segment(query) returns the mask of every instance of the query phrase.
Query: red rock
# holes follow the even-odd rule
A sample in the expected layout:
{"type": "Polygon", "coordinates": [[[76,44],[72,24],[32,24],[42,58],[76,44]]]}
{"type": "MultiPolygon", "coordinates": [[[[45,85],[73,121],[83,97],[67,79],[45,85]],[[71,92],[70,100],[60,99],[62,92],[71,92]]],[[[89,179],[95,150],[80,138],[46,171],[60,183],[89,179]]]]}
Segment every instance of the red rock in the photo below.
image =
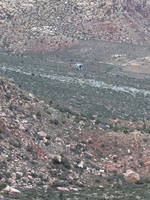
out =
{"type": "Polygon", "coordinates": [[[118,164],[116,163],[108,163],[106,166],[107,171],[112,172],[117,172],[118,170],[118,164]]]}

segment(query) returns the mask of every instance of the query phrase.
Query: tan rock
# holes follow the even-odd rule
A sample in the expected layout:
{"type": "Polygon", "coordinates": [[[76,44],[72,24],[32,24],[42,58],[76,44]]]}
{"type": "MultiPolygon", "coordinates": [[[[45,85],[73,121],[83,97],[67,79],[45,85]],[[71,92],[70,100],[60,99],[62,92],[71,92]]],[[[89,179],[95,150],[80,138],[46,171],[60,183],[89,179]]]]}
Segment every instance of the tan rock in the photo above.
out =
{"type": "Polygon", "coordinates": [[[49,158],[56,161],[56,162],[61,163],[62,159],[61,155],[53,154],[49,154],[49,158]]]}
{"type": "Polygon", "coordinates": [[[138,183],[136,182],[140,181],[140,175],[132,170],[127,170],[125,174],[124,172],[124,177],[127,182],[130,183],[138,183]]]}
{"type": "Polygon", "coordinates": [[[43,131],[40,131],[39,133],[38,131],[38,135],[42,137],[46,137],[47,135],[48,134],[43,131]]]}

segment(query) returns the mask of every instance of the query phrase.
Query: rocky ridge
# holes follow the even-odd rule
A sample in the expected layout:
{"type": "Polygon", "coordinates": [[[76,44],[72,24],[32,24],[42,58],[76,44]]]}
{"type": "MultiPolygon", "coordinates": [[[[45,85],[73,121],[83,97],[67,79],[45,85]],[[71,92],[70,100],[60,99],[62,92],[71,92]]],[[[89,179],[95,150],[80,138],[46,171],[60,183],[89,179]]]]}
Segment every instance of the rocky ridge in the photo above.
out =
{"type": "Polygon", "coordinates": [[[83,0],[85,1],[75,0],[68,1],[64,0],[58,1],[54,0],[50,1],[44,0],[40,1],[36,0],[16,0],[12,1],[6,0],[2,0],[0,3],[0,45],[1,49],[9,50],[30,51],[28,50],[48,51],[52,49],[66,47],[72,44],[79,39],[93,39],[108,40],[132,43],[145,44],[149,43],[149,35],[150,0],[144,0],[141,1],[137,0],[132,1],[126,0],[113,0],[102,1],[92,0],[94,1],[83,0]]]}

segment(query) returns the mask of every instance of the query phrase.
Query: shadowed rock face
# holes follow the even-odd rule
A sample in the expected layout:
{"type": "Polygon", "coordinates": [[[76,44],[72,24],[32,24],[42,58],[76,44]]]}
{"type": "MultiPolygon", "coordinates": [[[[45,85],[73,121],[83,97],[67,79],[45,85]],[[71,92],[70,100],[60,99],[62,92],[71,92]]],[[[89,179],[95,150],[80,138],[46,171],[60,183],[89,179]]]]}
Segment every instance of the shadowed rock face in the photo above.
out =
{"type": "Polygon", "coordinates": [[[102,1],[95,0],[91,1],[85,0],[75,0],[67,1],[63,0],[59,1],[54,0],[50,1],[45,0],[41,1],[32,0],[17,0],[11,1],[5,0],[1,0],[0,5],[0,45],[1,49],[18,50],[32,50],[33,46],[41,50],[49,50],[55,47],[60,48],[69,46],[73,43],[72,38],[81,39],[95,39],[121,41],[139,43],[148,43],[150,38],[149,29],[150,5],[150,0],[100,0],[102,1]]]}

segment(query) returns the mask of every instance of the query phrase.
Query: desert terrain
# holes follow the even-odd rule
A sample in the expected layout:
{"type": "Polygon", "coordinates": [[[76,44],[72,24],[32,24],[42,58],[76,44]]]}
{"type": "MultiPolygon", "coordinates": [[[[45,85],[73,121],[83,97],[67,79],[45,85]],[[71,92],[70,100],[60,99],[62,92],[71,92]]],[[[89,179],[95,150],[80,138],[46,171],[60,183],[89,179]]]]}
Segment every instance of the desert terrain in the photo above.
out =
{"type": "Polygon", "coordinates": [[[54,200],[85,199],[99,200],[104,199],[135,199],[148,200],[150,196],[150,113],[150,32],[149,20],[150,0],[137,1],[121,0],[94,1],[82,0],[61,1],[33,0],[1,0],[0,5],[0,154],[0,163],[1,167],[0,178],[0,199],[4,200],[15,199],[34,199],[43,200],[50,199],[54,200]]]}

